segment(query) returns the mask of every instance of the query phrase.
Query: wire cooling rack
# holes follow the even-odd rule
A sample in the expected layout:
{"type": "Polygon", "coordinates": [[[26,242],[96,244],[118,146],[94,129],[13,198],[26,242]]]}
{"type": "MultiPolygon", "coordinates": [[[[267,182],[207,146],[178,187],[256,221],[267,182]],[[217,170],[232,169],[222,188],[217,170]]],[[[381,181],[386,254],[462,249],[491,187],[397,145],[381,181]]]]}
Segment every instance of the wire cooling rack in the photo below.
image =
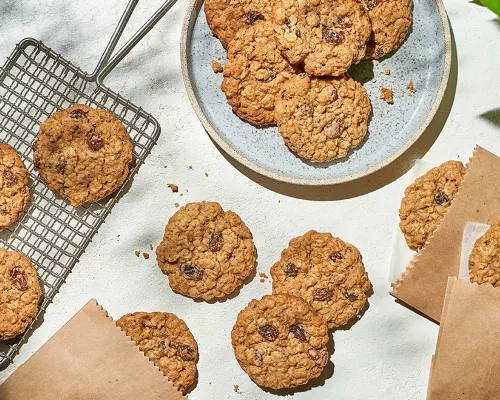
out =
{"type": "MultiPolygon", "coordinates": [[[[0,140],[17,150],[30,174],[31,201],[21,221],[0,233],[0,246],[19,251],[31,259],[38,270],[44,293],[37,318],[48,306],[111,209],[130,182],[159,137],[160,129],[158,122],[149,114],[106,87],[89,80],[87,74],[35,39],[25,39],[18,45],[0,72],[0,140]],[[126,181],[119,191],[106,199],[86,207],[73,208],[68,202],[48,188],[34,169],[32,145],[37,135],[40,124],[56,111],[66,108],[75,103],[81,103],[108,110],[117,116],[126,127],[133,144],[134,164],[126,181]]],[[[5,367],[13,358],[31,331],[31,325],[20,338],[0,343],[0,368],[5,367]]]]}

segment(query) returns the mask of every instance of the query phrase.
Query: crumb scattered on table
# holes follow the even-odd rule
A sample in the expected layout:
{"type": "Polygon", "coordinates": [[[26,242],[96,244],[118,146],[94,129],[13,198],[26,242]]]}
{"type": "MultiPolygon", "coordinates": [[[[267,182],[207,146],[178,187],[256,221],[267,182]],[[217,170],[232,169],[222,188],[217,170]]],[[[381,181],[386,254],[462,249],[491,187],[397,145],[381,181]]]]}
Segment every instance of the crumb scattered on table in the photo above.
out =
{"type": "Polygon", "coordinates": [[[149,244],[149,249],[152,250],[153,250],[153,245],[151,244],[149,244]]]}
{"type": "Polygon", "coordinates": [[[175,202],[177,203],[174,203],[174,205],[177,209],[179,207],[179,203],[175,202]]]}
{"type": "Polygon", "coordinates": [[[261,278],[266,278],[267,280],[268,277],[266,273],[260,272],[259,275],[261,278]]]}
{"type": "Polygon", "coordinates": [[[386,75],[390,75],[391,74],[391,70],[389,69],[385,69],[384,74],[386,75]]]}
{"type": "Polygon", "coordinates": [[[192,165],[189,165],[188,168],[190,170],[194,169],[193,168],[192,165]]]}
{"type": "Polygon", "coordinates": [[[164,168],[167,168],[167,165],[164,165],[164,168]]]}
{"type": "Polygon", "coordinates": [[[265,279],[264,278],[260,278],[260,282],[263,283],[265,282],[265,279]]]}
{"type": "Polygon", "coordinates": [[[381,87],[381,89],[380,98],[387,102],[389,104],[393,104],[393,93],[392,89],[388,88],[381,87]]]}
{"type": "Polygon", "coordinates": [[[214,73],[219,73],[223,72],[223,67],[220,62],[219,62],[216,60],[212,60],[211,65],[211,67],[214,73]]]}
{"type": "Polygon", "coordinates": [[[173,192],[175,193],[178,192],[178,186],[175,184],[168,184],[168,186],[172,191],[173,192]]]}
{"type": "Polygon", "coordinates": [[[241,394],[241,392],[239,392],[239,385],[234,385],[233,389],[234,391],[235,392],[239,394],[241,394]]]}
{"type": "Polygon", "coordinates": [[[180,196],[184,196],[184,194],[182,193],[180,193],[180,196]]]}
{"type": "Polygon", "coordinates": [[[145,259],[149,259],[149,257],[150,257],[148,253],[144,252],[143,255],[143,256],[145,259]]]}
{"type": "Polygon", "coordinates": [[[205,172],[205,176],[208,177],[209,175],[209,174],[205,172]]]}
{"type": "Polygon", "coordinates": [[[141,251],[137,250],[135,252],[136,257],[140,257],[140,252],[141,251]]]}
{"type": "Polygon", "coordinates": [[[412,80],[411,79],[407,85],[406,84],[406,89],[409,91],[413,94],[417,91],[416,88],[415,88],[412,80]]]}

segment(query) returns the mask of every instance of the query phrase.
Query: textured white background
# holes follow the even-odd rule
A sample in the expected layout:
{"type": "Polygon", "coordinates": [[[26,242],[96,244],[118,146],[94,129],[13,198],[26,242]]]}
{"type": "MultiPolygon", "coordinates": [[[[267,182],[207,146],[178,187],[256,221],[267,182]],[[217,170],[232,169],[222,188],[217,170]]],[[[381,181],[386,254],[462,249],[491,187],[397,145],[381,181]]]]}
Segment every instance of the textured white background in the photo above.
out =
{"type": "MultiPolygon", "coordinates": [[[[417,155],[441,162],[456,157],[467,161],[476,142],[500,155],[500,115],[499,106],[500,24],[491,13],[463,0],[445,0],[456,41],[458,64],[455,56],[449,88],[437,119],[409,153],[376,175],[355,183],[321,189],[303,188],[275,183],[252,174],[224,157],[208,138],[192,110],[184,90],[180,71],[179,46],[181,28],[187,1],[181,0],[107,79],[107,84],[157,117],[162,127],[161,139],[134,181],[99,231],[45,315],[43,324],[38,327],[11,366],[0,373],[0,382],[5,379],[93,296],[115,317],[137,310],[162,310],[174,312],[186,321],[200,345],[199,382],[189,397],[193,399],[256,399],[281,398],[257,388],[240,369],[230,347],[229,333],[237,314],[250,300],[271,292],[271,282],[261,283],[257,277],[232,300],[214,304],[199,303],[172,293],[165,277],[156,266],[154,254],[149,260],[135,257],[134,250],[147,251],[148,243],[159,244],[165,224],[175,210],[174,203],[204,200],[215,200],[240,214],[253,232],[259,253],[258,272],[267,272],[289,240],[311,228],[332,233],[354,244],[361,250],[374,290],[369,309],[361,320],[348,330],[335,332],[334,373],[321,385],[294,395],[295,399],[319,399],[334,398],[338,400],[391,399],[425,399],[430,361],[438,329],[436,325],[400,305],[389,295],[388,268],[399,201],[398,196],[405,181],[403,176],[417,155]],[[175,195],[166,187],[167,183],[177,183],[180,189],[175,195]],[[232,392],[234,383],[240,385],[241,395],[232,392]]],[[[84,69],[93,69],[125,5],[125,0],[89,0],[83,1],[49,0],[1,0],[0,5],[0,59],[2,63],[20,39],[30,36],[41,40],[84,69]]],[[[142,0],[124,35],[126,40],[160,4],[161,0],[142,0]]]]}

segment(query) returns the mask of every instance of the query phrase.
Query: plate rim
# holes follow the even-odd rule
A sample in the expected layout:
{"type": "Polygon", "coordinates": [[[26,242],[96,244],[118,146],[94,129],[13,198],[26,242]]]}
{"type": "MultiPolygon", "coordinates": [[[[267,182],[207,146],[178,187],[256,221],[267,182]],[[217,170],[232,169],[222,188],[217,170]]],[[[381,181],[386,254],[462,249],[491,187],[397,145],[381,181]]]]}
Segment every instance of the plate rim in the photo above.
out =
{"type": "Polygon", "coordinates": [[[196,97],[191,80],[187,63],[188,53],[188,37],[193,16],[197,17],[199,13],[195,11],[197,4],[201,3],[200,10],[203,5],[204,0],[190,0],[186,12],[183,23],[180,45],[181,65],[181,70],[185,88],[189,99],[197,117],[212,140],[234,159],[243,165],[263,176],[282,182],[306,186],[320,186],[335,185],[360,179],[372,174],[389,165],[403,154],[419,139],[434,118],[443,99],[448,84],[451,68],[451,61],[452,55],[450,26],[445,7],[442,0],[434,0],[438,9],[443,30],[444,48],[444,58],[443,71],[437,93],[425,119],[411,137],[396,151],[377,164],[355,173],[338,178],[296,178],[283,175],[266,169],[251,161],[233,148],[216,130],[208,120],[201,108],[196,97]]]}

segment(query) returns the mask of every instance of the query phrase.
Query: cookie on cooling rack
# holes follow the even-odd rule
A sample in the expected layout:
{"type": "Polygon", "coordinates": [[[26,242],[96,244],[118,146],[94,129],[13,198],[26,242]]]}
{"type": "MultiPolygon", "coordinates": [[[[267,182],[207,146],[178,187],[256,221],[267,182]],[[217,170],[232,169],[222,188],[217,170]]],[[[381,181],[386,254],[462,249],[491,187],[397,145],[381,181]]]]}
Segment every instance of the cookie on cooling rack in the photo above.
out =
{"type": "Polygon", "coordinates": [[[242,368],[257,385],[274,389],[290,388],[306,384],[310,380],[319,376],[324,369],[329,359],[327,344],[329,340],[328,329],[323,319],[301,298],[281,294],[264,296],[261,300],[252,300],[245,309],[240,312],[231,333],[232,345],[238,362],[242,368]]]}
{"type": "Polygon", "coordinates": [[[289,247],[283,250],[280,260],[272,266],[273,294],[287,294],[300,297],[307,301],[318,314],[323,317],[330,329],[347,324],[350,319],[360,314],[367,302],[367,292],[371,289],[371,284],[365,271],[361,255],[357,248],[328,233],[321,233],[311,230],[302,236],[292,239],[289,243],[289,247]]]}
{"type": "Polygon", "coordinates": [[[403,234],[409,247],[413,249],[418,250],[422,248],[430,236],[436,229],[458,191],[465,173],[465,169],[462,163],[457,161],[449,161],[442,164],[438,167],[433,168],[417,180],[405,190],[405,196],[402,200],[399,212],[400,220],[400,227],[403,234]]]}
{"type": "Polygon", "coordinates": [[[30,195],[28,184],[29,182],[29,174],[20,157],[14,149],[8,145],[0,142],[0,232],[18,219],[26,207],[29,201],[30,195]]]}
{"type": "Polygon", "coordinates": [[[142,352],[166,375],[173,385],[184,393],[194,383],[197,370],[196,366],[198,359],[198,348],[194,337],[183,320],[172,314],[164,312],[136,312],[121,317],[116,323],[132,340],[136,342],[142,352]]]}
{"type": "Polygon", "coordinates": [[[316,78],[302,74],[294,76],[285,84],[278,98],[275,112],[278,126],[278,130],[288,147],[302,157],[314,162],[326,162],[345,157],[353,149],[359,146],[366,135],[368,130],[368,122],[371,111],[371,106],[368,94],[362,86],[347,75],[335,78],[331,77],[316,78]]]}
{"type": "Polygon", "coordinates": [[[117,190],[125,180],[129,172],[129,165],[132,161],[132,144],[124,126],[116,117],[106,110],[93,108],[79,104],[55,113],[41,125],[38,137],[34,144],[34,155],[35,167],[50,189],[58,192],[69,200],[74,207],[100,200],[117,190]]]}
{"type": "Polygon", "coordinates": [[[469,257],[469,271],[470,281],[479,284],[489,284],[495,287],[500,287],[500,221],[496,221],[491,226],[476,242],[469,257]]]}
{"type": "Polygon", "coordinates": [[[37,272],[30,260],[19,252],[11,252],[4,249],[0,249],[0,340],[9,340],[23,333],[36,315],[38,311],[38,306],[41,295],[41,288],[37,272]]]}
{"type": "Polygon", "coordinates": [[[169,221],[165,229],[163,240],[156,250],[158,264],[162,271],[168,275],[170,285],[173,290],[186,296],[208,300],[225,297],[235,291],[255,271],[256,257],[256,251],[251,232],[238,215],[231,211],[224,211],[219,203],[213,202],[189,203],[177,211],[169,221]]]}

